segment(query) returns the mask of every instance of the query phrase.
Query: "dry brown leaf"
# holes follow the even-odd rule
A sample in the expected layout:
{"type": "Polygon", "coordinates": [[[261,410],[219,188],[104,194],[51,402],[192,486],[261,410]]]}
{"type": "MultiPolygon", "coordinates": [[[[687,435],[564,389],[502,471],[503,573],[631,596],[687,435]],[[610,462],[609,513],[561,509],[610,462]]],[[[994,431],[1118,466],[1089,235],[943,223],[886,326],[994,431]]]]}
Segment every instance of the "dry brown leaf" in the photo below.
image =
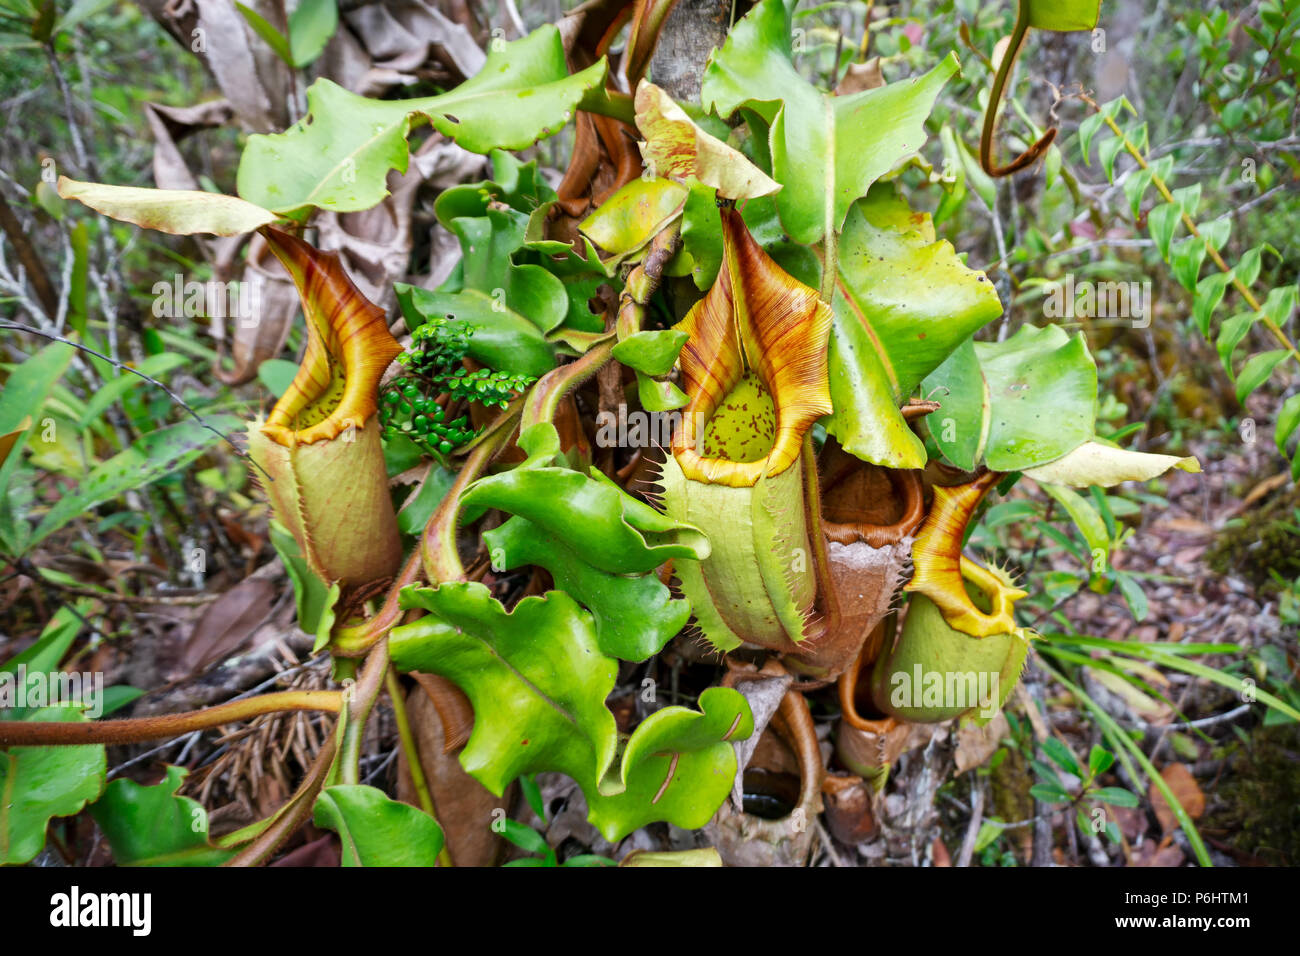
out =
{"type": "MultiPolygon", "coordinates": [[[[434,805],[436,816],[446,836],[448,850],[455,866],[494,866],[505,848],[505,843],[492,829],[494,809],[504,808],[508,813],[513,794],[513,784],[502,799],[496,797],[464,771],[455,755],[444,752],[444,732],[437,708],[424,690],[415,687],[406,697],[407,714],[434,805]]],[[[404,752],[399,752],[397,798],[416,807],[419,803],[404,752]]]]}
{"type": "Polygon", "coordinates": [[[315,840],[308,842],[288,853],[269,866],[276,867],[311,867],[332,868],[341,866],[341,850],[338,837],[332,832],[315,840]]]}
{"type": "Polygon", "coordinates": [[[211,664],[227,658],[242,648],[271,611],[278,589],[275,582],[266,574],[256,574],[247,578],[228,591],[207,607],[185,643],[180,663],[184,674],[195,674],[211,664]]]}
{"type": "Polygon", "coordinates": [[[1153,840],[1149,840],[1139,847],[1134,849],[1130,862],[1130,866],[1139,867],[1173,867],[1180,866],[1185,860],[1185,856],[1180,848],[1172,842],[1171,838],[1167,838],[1159,843],[1153,840]]]}
{"type": "MultiPolygon", "coordinates": [[[[1205,797],[1197,782],[1186,765],[1182,763],[1170,763],[1162,769],[1161,776],[1169,787],[1177,801],[1193,820],[1199,819],[1205,812],[1205,797]]],[[[1178,825],[1173,811],[1161,790],[1152,781],[1148,794],[1154,811],[1163,831],[1167,833],[1172,832],[1178,825]]]]}
{"type": "Polygon", "coordinates": [[[850,64],[844,76],[836,87],[834,93],[838,96],[844,96],[884,86],[885,82],[880,66],[879,57],[874,57],[861,64],[850,64]]]}
{"type": "Polygon", "coordinates": [[[968,723],[957,730],[957,744],[954,757],[958,774],[984,764],[999,747],[1001,739],[1010,733],[1009,725],[1003,713],[999,711],[994,718],[981,727],[968,723]]]}

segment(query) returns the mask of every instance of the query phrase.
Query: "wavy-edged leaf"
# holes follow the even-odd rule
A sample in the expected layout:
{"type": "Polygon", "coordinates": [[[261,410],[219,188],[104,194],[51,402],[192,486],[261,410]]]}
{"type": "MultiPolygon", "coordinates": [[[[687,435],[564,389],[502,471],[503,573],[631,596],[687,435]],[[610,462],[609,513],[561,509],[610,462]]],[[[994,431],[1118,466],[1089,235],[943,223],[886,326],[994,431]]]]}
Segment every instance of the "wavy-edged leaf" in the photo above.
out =
{"type": "Polygon", "coordinates": [[[508,613],[482,584],[457,582],[433,588],[405,588],[402,605],[427,610],[431,615],[393,630],[389,649],[396,667],[440,674],[459,685],[475,707],[474,727],[460,760],[466,770],[498,796],[517,775],[549,770],[564,772],[580,784],[591,808],[590,818],[608,839],[617,840],[638,825],[664,819],[681,826],[698,827],[711,816],[732,785],[736,764],[722,753],[723,746],[752,732],[752,717],[742,697],[730,689],[715,688],[701,696],[702,714],[677,707],[665,708],[643,722],[620,753],[614,718],[604,703],[617,678],[617,662],[600,653],[591,616],[561,590],[523,599],[508,613]]]}
{"type": "MultiPolygon", "coordinates": [[[[36,747],[16,746],[0,751],[0,865],[27,863],[44,848],[48,822],[53,817],[71,816],[96,799],[103,790],[106,773],[106,752],[103,744],[89,745],[36,747]]],[[[40,722],[68,721],[81,722],[86,720],[78,708],[51,706],[36,711],[25,719],[40,722]]]]}
{"type": "Polygon", "coordinates": [[[460,242],[462,253],[459,288],[443,287],[448,292],[475,290],[492,298],[493,309],[507,311],[531,321],[543,333],[550,332],[564,322],[569,310],[569,300],[564,283],[541,264],[516,262],[514,256],[524,247],[529,217],[514,209],[489,208],[482,217],[461,217],[451,220],[450,229],[460,242]]]}
{"type": "Polygon", "coordinates": [[[745,740],[753,733],[753,715],[744,697],[733,689],[715,687],[704,690],[699,699],[700,712],[677,706],[664,707],[643,720],[626,744],[619,767],[619,792],[611,796],[600,792],[589,796],[589,820],[607,839],[614,840],[648,823],[666,819],[685,830],[705,826],[731,790],[738,765],[732,741],[745,740]]]}
{"type": "Polygon", "coordinates": [[[865,194],[873,182],[922,146],[926,138],[924,123],[942,86],[959,68],[953,53],[923,76],[846,96],[831,96],[816,89],[795,68],[792,58],[792,19],[796,0],[763,0],[732,28],[723,46],[712,53],[704,74],[701,98],[705,110],[715,110],[725,118],[744,106],[752,109],[769,124],[774,179],[784,187],[775,197],[782,224],[796,242],[810,244],[820,241],[828,229],[838,232],[852,203],[865,194]]]}
{"type": "Polygon", "coordinates": [[[498,796],[518,775],[556,769],[587,785],[602,778],[615,758],[617,747],[615,720],[604,704],[615,683],[618,663],[600,652],[592,616],[561,590],[523,599],[508,613],[484,585],[474,582],[452,582],[433,588],[403,589],[402,605],[428,611],[431,615],[393,630],[389,649],[396,667],[438,674],[458,684],[474,705],[476,722],[460,759],[465,770],[498,796]]]}
{"type": "Polygon", "coordinates": [[[414,122],[425,120],[466,149],[484,154],[495,148],[520,149],[560,130],[572,117],[585,96],[604,85],[607,67],[604,57],[580,73],[568,76],[559,29],[549,23],[523,38],[490,50],[479,74],[441,95],[407,100],[378,100],[361,97],[326,79],[318,79],[307,91],[308,115],[284,133],[250,136],[241,159],[238,174],[239,195],[257,204],[299,219],[315,206],[339,212],[368,209],[388,196],[386,181],[389,169],[405,173],[409,159],[407,136],[414,122]]]}
{"type": "Polygon", "coordinates": [[[613,573],[584,559],[585,551],[569,543],[570,534],[544,532],[537,524],[516,516],[482,536],[496,568],[507,571],[526,564],[543,567],[551,574],[556,587],[568,593],[591,611],[596,622],[597,640],[602,654],[628,661],[643,661],[656,653],[685,626],[691,611],[689,601],[675,599],[655,574],[629,575],[613,573]]]}
{"type": "Polygon", "coordinates": [[[66,199],[75,199],[98,212],[117,220],[175,235],[210,234],[218,236],[237,236],[276,222],[280,217],[255,203],[233,196],[194,190],[177,190],[128,187],[71,180],[60,175],[57,186],[59,195],[66,199]]]}
{"type": "Polygon", "coordinates": [[[996,291],[983,273],[967,268],[947,241],[936,241],[928,215],[914,212],[889,189],[879,189],[850,210],[840,242],[838,283],[834,299],[835,318],[829,357],[830,384],[834,410],[825,425],[848,452],[874,464],[895,468],[921,468],[927,459],[923,447],[898,410],[923,379],[943,363],[972,333],[998,316],[1002,310],[996,291]]]}
{"type": "Polygon", "coordinates": [[[696,527],[675,521],[629,495],[597,470],[590,476],[562,467],[541,465],[516,469],[477,480],[460,498],[464,510],[496,508],[526,519],[548,535],[558,538],[590,564],[614,574],[638,574],[652,571],[667,560],[678,558],[700,559],[709,555],[708,538],[696,527]]]}
{"type": "Polygon", "coordinates": [[[212,845],[209,840],[208,817],[203,807],[195,800],[176,793],[190,771],[176,766],[168,766],[163,780],[151,787],[123,778],[109,782],[102,797],[91,807],[91,813],[108,841],[116,866],[213,866],[223,864],[235,851],[212,845]]]}
{"type": "Polygon", "coordinates": [[[434,867],[444,844],[444,834],[436,821],[417,807],[394,800],[377,788],[363,785],[336,785],[324,788],[316,800],[314,823],[337,832],[341,842],[341,864],[345,867],[434,867]]]}

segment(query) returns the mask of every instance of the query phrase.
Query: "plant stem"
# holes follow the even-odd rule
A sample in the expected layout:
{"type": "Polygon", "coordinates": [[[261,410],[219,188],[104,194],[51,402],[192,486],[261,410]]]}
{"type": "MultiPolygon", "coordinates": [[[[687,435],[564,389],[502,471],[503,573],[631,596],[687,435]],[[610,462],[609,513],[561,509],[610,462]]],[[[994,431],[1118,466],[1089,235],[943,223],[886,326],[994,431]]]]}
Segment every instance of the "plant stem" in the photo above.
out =
{"type": "Polygon", "coordinates": [[[338,713],[342,703],[342,694],[338,691],[315,690],[277,692],[229,702],[196,711],[142,718],[86,723],[13,721],[0,721],[0,746],[33,746],[137,743],[171,737],[241,721],[265,714],[288,711],[320,711],[338,713]]]}
{"type": "Polygon", "coordinates": [[[384,677],[389,668],[387,642],[385,638],[377,644],[368,657],[357,682],[344,692],[345,707],[340,716],[341,730],[338,752],[330,777],[337,775],[339,783],[355,785],[359,782],[359,762],[365,727],[384,681],[384,677]]]}
{"type": "Polygon", "coordinates": [[[514,424],[520,409],[518,404],[512,403],[509,411],[498,418],[492,427],[480,437],[425,529],[417,552],[421,557],[425,577],[431,583],[462,580],[465,572],[458,553],[456,537],[459,520],[461,495],[486,469],[514,432],[514,424]]]}
{"type": "MultiPolygon", "coordinates": [[[[420,806],[429,817],[437,822],[436,809],[422,764],[417,743],[412,733],[399,680],[394,669],[389,668],[386,674],[385,683],[393,707],[401,745],[420,806]]],[[[438,856],[439,866],[448,867],[453,865],[446,841],[438,856]]]]}

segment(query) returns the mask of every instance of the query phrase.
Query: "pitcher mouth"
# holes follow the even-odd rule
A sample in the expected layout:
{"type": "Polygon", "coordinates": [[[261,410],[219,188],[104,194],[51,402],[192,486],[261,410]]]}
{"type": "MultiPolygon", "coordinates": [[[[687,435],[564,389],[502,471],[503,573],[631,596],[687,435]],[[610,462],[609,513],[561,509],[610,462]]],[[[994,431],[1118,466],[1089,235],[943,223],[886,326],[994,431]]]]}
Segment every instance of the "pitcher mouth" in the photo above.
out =
{"type": "Polygon", "coordinates": [[[935,486],[932,506],[913,543],[913,577],[904,587],[905,591],[923,594],[935,603],[948,625],[973,637],[984,637],[1016,630],[1013,609],[1014,603],[1028,594],[1013,585],[1008,577],[984,567],[961,553],[966,529],[980,501],[1002,476],[999,472],[986,472],[968,484],[950,487],[935,486]],[[980,590],[989,603],[987,611],[975,605],[966,588],[967,580],[980,590]]]}
{"type": "Polygon", "coordinates": [[[271,440],[286,447],[336,438],[350,428],[361,428],[378,411],[377,398],[380,378],[403,348],[388,330],[385,311],[362,295],[342,266],[337,253],[323,253],[288,233],[267,226],[262,232],[270,248],[293,278],[307,321],[308,343],[297,374],[273,408],[261,430],[271,440]]]}
{"type": "Polygon", "coordinates": [[[817,419],[830,413],[827,346],[833,314],[815,291],[782,271],[751,236],[740,213],[733,208],[721,209],[725,261],[712,288],[677,327],[689,336],[680,356],[685,388],[690,400],[673,451],[687,479],[736,487],[752,487],[762,478],[781,474],[798,460],[806,433],[817,419]]]}

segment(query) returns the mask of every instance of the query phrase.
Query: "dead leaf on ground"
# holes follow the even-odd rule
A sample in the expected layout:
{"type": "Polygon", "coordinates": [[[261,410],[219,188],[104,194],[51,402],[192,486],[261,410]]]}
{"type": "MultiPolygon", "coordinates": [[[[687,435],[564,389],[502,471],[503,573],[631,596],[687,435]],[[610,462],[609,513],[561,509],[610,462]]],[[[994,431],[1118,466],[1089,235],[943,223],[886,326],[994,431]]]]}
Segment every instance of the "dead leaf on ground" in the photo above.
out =
{"type": "Polygon", "coordinates": [[[1003,714],[1000,710],[988,723],[981,727],[968,724],[959,728],[956,734],[957,745],[954,756],[957,773],[961,774],[970,769],[983,765],[999,747],[1001,739],[1010,734],[1010,727],[1003,714]]]}
{"type": "Polygon", "coordinates": [[[275,581],[266,575],[251,576],[232,588],[207,607],[187,639],[181,657],[180,666],[185,674],[194,674],[211,664],[226,658],[243,647],[258,626],[270,612],[278,591],[275,581]]]}
{"type": "Polygon", "coordinates": [[[1180,866],[1185,860],[1185,856],[1182,851],[1169,837],[1157,844],[1153,839],[1134,849],[1129,866],[1142,867],[1173,867],[1180,866]]]}
{"type": "Polygon", "coordinates": [[[286,854],[269,866],[276,867],[321,867],[326,868],[339,867],[341,863],[341,849],[337,835],[330,833],[303,845],[286,854]]]}
{"type": "MultiPolygon", "coordinates": [[[[466,773],[455,755],[444,752],[444,733],[438,710],[424,689],[414,688],[406,697],[407,713],[438,820],[446,836],[448,850],[455,866],[494,866],[505,849],[504,841],[492,831],[493,811],[499,807],[510,808],[511,792],[499,799],[466,773]]],[[[398,799],[414,806],[420,806],[404,752],[399,752],[398,799]]]]}
{"type": "MultiPolygon", "coordinates": [[[[1205,812],[1205,797],[1197,782],[1186,765],[1182,763],[1170,763],[1162,769],[1161,776],[1169,787],[1178,802],[1193,820],[1199,819],[1205,812]]],[[[1158,820],[1164,832],[1169,833],[1178,826],[1174,813],[1161,790],[1152,782],[1149,788],[1149,797],[1158,820]]]]}

